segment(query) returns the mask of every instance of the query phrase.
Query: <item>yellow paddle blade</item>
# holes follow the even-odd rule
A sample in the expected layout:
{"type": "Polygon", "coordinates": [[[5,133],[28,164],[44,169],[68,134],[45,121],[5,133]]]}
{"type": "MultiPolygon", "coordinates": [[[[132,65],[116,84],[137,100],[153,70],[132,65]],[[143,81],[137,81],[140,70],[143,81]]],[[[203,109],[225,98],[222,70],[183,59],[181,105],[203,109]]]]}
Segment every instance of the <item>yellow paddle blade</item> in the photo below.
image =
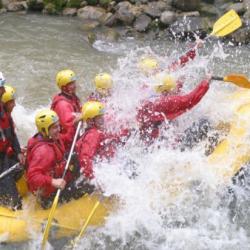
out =
{"type": "Polygon", "coordinates": [[[231,33],[236,30],[243,25],[239,16],[234,10],[230,10],[220,18],[217,20],[213,26],[213,30],[211,34],[210,35],[221,37],[222,37],[231,33]]]}
{"type": "Polygon", "coordinates": [[[91,219],[94,214],[100,203],[100,201],[97,201],[94,206],[89,215],[82,228],[79,234],[75,239],[73,243],[73,249],[75,248],[78,242],[84,233],[91,219]]]}
{"type": "Polygon", "coordinates": [[[51,208],[50,211],[48,218],[48,220],[43,234],[42,245],[42,250],[44,250],[45,249],[49,234],[50,229],[52,224],[52,222],[55,212],[59,199],[60,191],[62,190],[58,189],[55,197],[51,208]]]}
{"type": "Polygon", "coordinates": [[[250,89],[250,83],[248,79],[245,75],[239,74],[232,74],[225,76],[223,80],[227,82],[231,82],[235,84],[240,87],[245,88],[246,88],[250,89]]]}

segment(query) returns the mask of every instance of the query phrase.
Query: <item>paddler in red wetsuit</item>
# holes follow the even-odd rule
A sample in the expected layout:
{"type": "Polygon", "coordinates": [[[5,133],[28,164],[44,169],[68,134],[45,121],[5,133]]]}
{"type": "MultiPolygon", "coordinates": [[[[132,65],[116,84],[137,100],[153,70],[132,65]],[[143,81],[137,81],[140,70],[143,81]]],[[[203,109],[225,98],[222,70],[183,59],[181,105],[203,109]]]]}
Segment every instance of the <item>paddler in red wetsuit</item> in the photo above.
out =
{"type": "Polygon", "coordinates": [[[60,123],[62,127],[62,131],[61,132],[62,136],[61,138],[65,145],[67,150],[69,149],[75,133],[76,129],[76,124],[81,118],[80,111],[81,113],[81,104],[79,99],[76,94],[76,74],[71,70],[67,69],[59,72],[56,77],[56,81],[57,85],[61,91],[59,94],[55,95],[52,101],[51,109],[55,111],[59,117],[60,123]]]}

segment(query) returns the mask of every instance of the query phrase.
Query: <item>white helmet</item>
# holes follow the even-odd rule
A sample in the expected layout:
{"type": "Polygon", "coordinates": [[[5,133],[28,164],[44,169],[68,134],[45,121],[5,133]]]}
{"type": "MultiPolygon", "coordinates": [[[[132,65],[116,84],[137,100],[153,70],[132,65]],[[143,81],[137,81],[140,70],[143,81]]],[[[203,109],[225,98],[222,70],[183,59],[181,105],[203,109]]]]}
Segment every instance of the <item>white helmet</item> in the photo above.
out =
{"type": "Polygon", "coordinates": [[[6,80],[5,79],[1,71],[0,73],[0,87],[3,87],[4,85],[6,80]]]}

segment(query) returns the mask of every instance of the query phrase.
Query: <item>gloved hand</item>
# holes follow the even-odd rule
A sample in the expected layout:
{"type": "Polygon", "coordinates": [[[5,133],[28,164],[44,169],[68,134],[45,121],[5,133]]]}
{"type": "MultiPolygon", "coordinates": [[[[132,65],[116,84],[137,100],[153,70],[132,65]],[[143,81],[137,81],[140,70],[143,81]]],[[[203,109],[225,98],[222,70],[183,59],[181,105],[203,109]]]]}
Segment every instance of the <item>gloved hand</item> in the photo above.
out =
{"type": "Polygon", "coordinates": [[[74,122],[75,124],[82,120],[83,120],[83,118],[82,113],[75,113],[75,117],[74,122]]]}
{"type": "Polygon", "coordinates": [[[25,164],[25,159],[26,161],[24,154],[23,153],[19,153],[18,155],[18,159],[20,163],[20,164],[24,166],[25,164]]]}

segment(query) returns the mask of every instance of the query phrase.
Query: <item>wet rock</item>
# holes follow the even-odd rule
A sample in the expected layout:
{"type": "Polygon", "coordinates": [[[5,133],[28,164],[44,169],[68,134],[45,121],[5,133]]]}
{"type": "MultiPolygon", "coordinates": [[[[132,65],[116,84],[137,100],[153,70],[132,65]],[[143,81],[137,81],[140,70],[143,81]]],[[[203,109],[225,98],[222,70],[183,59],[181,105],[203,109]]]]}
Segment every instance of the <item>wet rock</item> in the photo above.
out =
{"type": "Polygon", "coordinates": [[[51,3],[47,3],[49,4],[46,4],[43,10],[43,14],[46,14],[53,15],[57,13],[56,9],[55,4],[51,3]]]}
{"type": "Polygon", "coordinates": [[[244,0],[244,5],[247,11],[249,12],[250,10],[250,0],[244,0]]]}
{"type": "Polygon", "coordinates": [[[232,34],[230,36],[231,40],[236,44],[246,44],[250,43],[250,24],[248,25],[247,26],[240,29],[236,31],[232,34]]]}
{"type": "Polygon", "coordinates": [[[107,12],[105,19],[103,21],[103,25],[110,27],[114,26],[117,22],[118,21],[117,16],[116,14],[113,14],[109,12],[108,14],[107,12]]]}
{"type": "Polygon", "coordinates": [[[76,16],[77,14],[77,9],[75,8],[64,8],[62,14],[65,16],[76,16]]]}
{"type": "Polygon", "coordinates": [[[249,20],[250,18],[250,10],[248,10],[248,12],[247,10],[243,16],[244,19],[249,20]]]}
{"type": "Polygon", "coordinates": [[[135,18],[135,16],[133,10],[133,5],[130,3],[126,1],[124,2],[120,2],[116,7],[116,11],[117,19],[121,21],[125,24],[129,25],[132,24],[135,18]]]}
{"type": "Polygon", "coordinates": [[[162,12],[168,9],[170,9],[170,7],[166,2],[160,1],[158,2],[151,2],[147,5],[146,5],[144,9],[145,13],[154,18],[156,17],[160,17],[162,12]]]}
{"type": "Polygon", "coordinates": [[[91,45],[92,44],[97,40],[100,40],[108,42],[117,42],[120,36],[120,35],[115,29],[109,28],[106,28],[102,29],[98,29],[88,33],[88,41],[91,45]]]}
{"type": "Polygon", "coordinates": [[[81,30],[86,31],[94,30],[96,27],[100,26],[100,22],[93,20],[84,20],[84,22],[81,26],[81,30]]]}
{"type": "Polygon", "coordinates": [[[177,17],[176,13],[172,11],[166,11],[162,13],[160,19],[161,22],[166,25],[169,25],[176,21],[177,17]]]}
{"type": "Polygon", "coordinates": [[[200,16],[200,12],[198,11],[193,11],[191,12],[183,12],[179,14],[178,13],[178,17],[187,17],[196,16],[196,17],[200,16]]]}
{"type": "Polygon", "coordinates": [[[234,4],[230,4],[226,9],[226,11],[228,11],[232,9],[236,11],[237,13],[241,15],[245,13],[246,11],[246,7],[244,3],[236,3],[234,4]]]}
{"type": "Polygon", "coordinates": [[[80,8],[82,8],[88,5],[87,1],[82,1],[80,5],[80,8]]]}
{"type": "Polygon", "coordinates": [[[201,37],[203,37],[206,33],[209,28],[209,25],[206,19],[199,17],[185,17],[181,18],[178,18],[177,21],[170,25],[169,30],[170,33],[174,38],[181,39],[191,38],[192,40],[197,35],[201,37]]]}
{"type": "Polygon", "coordinates": [[[110,7],[113,8],[115,7],[116,3],[115,1],[111,1],[110,3],[110,7]]]}
{"type": "Polygon", "coordinates": [[[1,7],[3,7],[7,9],[7,6],[13,1],[9,0],[2,0],[0,1],[1,3],[1,7]]]}
{"type": "Polygon", "coordinates": [[[28,2],[27,0],[28,8],[28,9],[32,11],[36,11],[40,12],[42,11],[44,7],[44,3],[43,0],[29,0],[28,2]]]}
{"type": "Polygon", "coordinates": [[[86,7],[78,9],[77,14],[78,17],[82,19],[89,20],[93,20],[101,22],[101,21],[105,19],[106,13],[105,9],[99,7],[87,6],[86,7]]]}
{"type": "Polygon", "coordinates": [[[87,39],[91,46],[96,40],[96,36],[94,32],[90,32],[89,34],[88,32],[87,39]]]}
{"type": "Polygon", "coordinates": [[[117,42],[120,36],[120,35],[115,29],[109,28],[105,30],[103,34],[103,40],[105,40],[109,42],[117,42]]]}
{"type": "Polygon", "coordinates": [[[134,23],[134,27],[136,31],[140,32],[144,32],[149,28],[151,21],[152,21],[150,17],[144,14],[140,15],[139,17],[137,17],[135,22],[134,23]]]}
{"type": "Polygon", "coordinates": [[[179,9],[183,11],[190,11],[197,10],[199,9],[200,1],[201,0],[173,0],[173,6],[174,6],[179,9]]]}
{"type": "Polygon", "coordinates": [[[143,14],[144,14],[144,10],[143,6],[139,5],[140,6],[133,5],[132,10],[133,15],[137,18],[138,17],[143,14]]]}
{"type": "Polygon", "coordinates": [[[0,9],[0,14],[3,14],[7,12],[7,9],[3,8],[0,9]]]}
{"type": "Polygon", "coordinates": [[[7,9],[7,10],[11,12],[24,11],[28,9],[28,7],[26,1],[23,1],[19,2],[12,2],[8,4],[7,9]]]}
{"type": "Polygon", "coordinates": [[[199,10],[202,15],[205,16],[216,16],[220,15],[220,10],[219,12],[218,8],[213,5],[204,3],[201,3],[200,6],[199,10]]]}

